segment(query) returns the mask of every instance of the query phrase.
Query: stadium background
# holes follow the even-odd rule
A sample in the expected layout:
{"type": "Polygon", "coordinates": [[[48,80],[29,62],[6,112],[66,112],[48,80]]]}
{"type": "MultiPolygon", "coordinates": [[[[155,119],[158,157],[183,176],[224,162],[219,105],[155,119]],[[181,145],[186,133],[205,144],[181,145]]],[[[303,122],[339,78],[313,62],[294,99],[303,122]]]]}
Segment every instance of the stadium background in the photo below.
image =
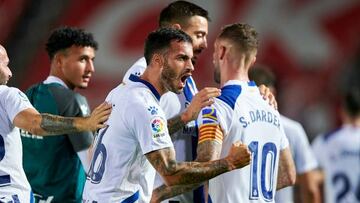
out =
{"type": "MultiPolygon", "coordinates": [[[[278,78],[279,94],[277,98],[282,113],[302,123],[311,139],[319,133],[331,130],[339,125],[339,90],[353,84],[349,80],[359,81],[360,75],[360,0],[278,0],[274,1],[258,0],[196,0],[195,3],[208,10],[212,20],[209,26],[208,48],[200,57],[194,75],[199,88],[207,86],[214,86],[212,60],[213,42],[222,25],[240,21],[250,23],[260,32],[261,40],[258,62],[272,67],[278,78]]],[[[6,47],[11,61],[10,66],[14,75],[9,84],[24,90],[34,83],[45,79],[49,72],[49,60],[44,49],[44,45],[50,30],[60,25],[77,26],[93,32],[100,46],[96,56],[95,64],[96,72],[91,81],[89,89],[79,91],[85,95],[93,106],[103,101],[108,92],[121,82],[123,76],[129,66],[142,56],[143,44],[146,35],[157,27],[157,18],[160,10],[172,1],[158,0],[51,0],[0,0],[0,43],[6,47]]]]}

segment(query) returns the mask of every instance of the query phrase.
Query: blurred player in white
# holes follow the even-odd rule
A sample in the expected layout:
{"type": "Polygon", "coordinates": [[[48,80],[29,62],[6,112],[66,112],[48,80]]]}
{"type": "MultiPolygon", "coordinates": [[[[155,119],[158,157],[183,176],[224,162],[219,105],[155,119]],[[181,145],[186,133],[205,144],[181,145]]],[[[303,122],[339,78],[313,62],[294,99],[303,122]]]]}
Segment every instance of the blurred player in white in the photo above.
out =
{"type": "Polygon", "coordinates": [[[342,117],[343,125],[338,129],[330,133],[316,137],[312,145],[315,154],[323,173],[324,183],[325,203],[360,203],[360,90],[359,86],[354,88],[349,88],[345,94],[342,105],[342,117]]]}
{"type": "MultiPolygon", "coordinates": [[[[316,184],[317,173],[316,170],[318,165],[309,143],[307,136],[301,124],[282,115],[280,115],[280,119],[289,142],[291,153],[295,163],[297,176],[295,185],[300,193],[294,194],[294,187],[287,187],[277,191],[275,199],[277,203],[289,203],[293,202],[297,199],[305,203],[318,203],[321,201],[320,192],[316,184]]],[[[255,81],[257,85],[263,84],[267,86],[275,96],[277,93],[275,86],[276,80],[275,76],[268,67],[261,65],[255,65],[255,67],[251,68],[249,72],[249,79],[255,81]]]]}
{"type": "Polygon", "coordinates": [[[99,133],[93,158],[83,194],[84,202],[136,202],[143,203],[150,202],[156,170],[168,185],[198,183],[234,169],[242,167],[248,164],[250,160],[250,154],[245,144],[234,145],[225,159],[203,163],[191,162],[176,163],[175,152],[169,134],[165,115],[159,104],[161,96],[168,91],[179,93],[184,89],[186,80],[192,73],[194,69],[191,60],[193,53],[192,40],[187,34],[177,29],[163,28],[150,33],[145,43],[144,55],[148,65],[141,77],[130,75],[131,83],[119,86],[110,92],[106,100],[114,105],[112,113],[107,123],[108,127],[99,133]]]}
{"type": "MultiPolygon", "coordinates": [[[[232,142],[241,141],[248,146],[252,154],[252,160],[250,165],[242,169],[218,176],[209,181],[209,192],[212,202],[218,203],[249,202],[274,202],[275,190],[295,183],[295,171],[287,141],[281,125],[279,113],[270,106],[263,100],[255,83],[248,80],[248,70],[255,63],[258,43],[256,31],[250,26],[246,24],[232,24],[224,28],[215,42],[214,60],[216,81],[219,81],[222,87],[220,96],[216,98],[214,104],[201,110],[198,120],[199,128],[199,140],[197,152],[197,161],[205,161],[217,159],[223,157],[228,153],[232,142]]],[[[195,185],[170,187],[162,186],[156,189],[153,196],[154,199],[162,199],[189,189],[195,185]]]]}
{"type": "Polygon", "coordinates": [[[99,108],[95,109],[90,118],[66,118],[58,116],[54,116],[49,114],[39,114],[31,104],[25,94],[18,89],[6,85],[12,74],[8,66],[9,60],[7,53],[4,47],[0,45],[0,202],[32,202],[34,201],[30,186],[24,172],[22,164],[22,145],[20,136],[19,127],[32,133],[41,136],[52,134],[67,133],[83,131],[93,131],[105,126],[101,123],[105,121],[110,113],[111,106],[103,103],[99,108]]]}

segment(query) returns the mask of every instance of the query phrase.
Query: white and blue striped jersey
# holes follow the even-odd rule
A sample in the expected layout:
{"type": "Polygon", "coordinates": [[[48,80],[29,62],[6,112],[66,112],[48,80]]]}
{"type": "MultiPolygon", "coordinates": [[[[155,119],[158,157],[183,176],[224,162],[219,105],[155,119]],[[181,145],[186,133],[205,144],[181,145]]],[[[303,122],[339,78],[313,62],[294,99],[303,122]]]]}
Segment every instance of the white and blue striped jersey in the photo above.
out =
{"type": "MultiPolygon", "coordinates": [[[[160,107],[164,110],[166,118],[168,119],[178,115],[183,112],[190,103],[193,97],[198,91],[196,87],[195,82],[191,76],[186,81],[184,89],[182,93],[176,94],[172,92],[168,92],[163,95],[160,100],[160,107]]],[[[176,160],[180,162],[187,161],[192,161],[196,156],[197,130],[197,126],[195,121],[191,121],[184,128],[178,131],[171,136],[174,146],[176,153],[176,160]]],[[[129,79],[130,75],[135,75],[139,76],[143,74],[147,66],[146,61],[144,57],[142,57],[132,65],[123,78],[123,82],[126,83],[132,82],[129,79]]],[[[201,198],[193,195],[193,192],[188,192],[163,202],[174,201],[187,202],[191,202],[195,201],[194,198],[201,198]]],[[[155,188],[163,184],[161,177],[157,174],[155,181],[155,188]]],[[[201,192],[198,194],[202,194],[201,192]]]]}
{"type": "Polygon", "coordinates": [[[323,135],[317,136],[312,145],[313,149],[320,166],[324,173],[325,177],[325,203],[360,203],[360,127],[357,127],[349,125],[343,125],[341,128],[333,132],[323,135]]]}
{"type": "Polygon", "coordinates": [[[16,88],[5,86],[7,85],[0,85],[0,202],[29,202],[33,201],[30,187],[22,166],[22,146],[19,129],[12,124],[17,114],[26,109],[33,108],[26,95],[16,88]]]}
{"type": "MultiPolygon", "coordinates": [[[[306,134],[302,125],[298,122],[281,115],[280,118],[282,124],[285,132],[285,134],[288,139],[291,152],[295,165],[296,169],[296,173],[299,175],[316,169],[318,166],[316,159],[313,153],[306,134]]],[[[293,187],[287,187],[277,191],[275,199],[277,203],[290,203],[294,202],[293,187]]]]}
{"type": "Polygon", "coordinates": [[[288,141],[284,133],[280,120],[280,115],[262,98],[256,85],[254,82],[243,82],[235,80],[230,80],[225,84],[221,90],[221,96],[215,99],[215,103],[208,107],[203,108],[198,118],[199,129],[201,134],[205,133],[218,124],[223,132],[221,158],[226,157],[233,143],[240,140],[242,143],[247,144],[252,154],[251,164],[241,169],[235,170],[221,175],[214,178],[209,181],[209,192],[212,202],[230,203],[239,202],[274,202],[276,190],[279,159],[280,155],[280,151],[288,147],[288,141]]]}
{"type": "Polygon", "coordinates": [[[169,147],[173,147],[167,128],[167,121],[163,111],[159,105],[160,95],[152,85],[134,75],[129,78],[134,82],[124,85],[120,85],[111,91],[105,100],[113,105],[112,112],[107,122],[107,127],[101,130],[96,139],[96,145],[87,179],[85,185],[83,196],[84,202],[94,203],[123,202],[129,202],[146,203],[150,201],[154,184],[155,170],[145,156],[147,153],[169,147]]]}

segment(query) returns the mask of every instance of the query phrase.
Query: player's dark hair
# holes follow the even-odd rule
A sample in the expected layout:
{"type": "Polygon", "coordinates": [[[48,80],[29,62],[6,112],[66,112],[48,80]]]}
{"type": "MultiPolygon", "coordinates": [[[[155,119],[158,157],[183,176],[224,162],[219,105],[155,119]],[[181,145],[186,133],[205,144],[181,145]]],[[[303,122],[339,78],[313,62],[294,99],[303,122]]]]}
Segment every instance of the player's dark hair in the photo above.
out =
{"type": "Polygon", "coordinates": [[[221,32],[219,36],[217,37],[220,39],[224,39],[231,40],[237,47],[246,52],[251,51],[257,50],[259,42],[258,38],[258,34],[254,28],[248,24],[242,23],[234,23],[236,24],[231,24],[224,27],[223,27],[221,32]]]}
{"type": "Polygon", "coordinates": [[[264,85],[270,87],[270,86],[275,87],[276,83],[276,77],[272,71],[268,68],[262,65],[256,65],[250,69],[248,73],[249,75],[249,79],[255,81],[256,84],[259,85],[263,84],[264,85]]]}
{"type": "Polygon", "coordinates": [[[343,105],[347,113],[350,117],[356,117],[360,116],[360,88],[358,87],[350,87],[344,94],[344,98],[343,105]]]}
{"type": "Polygon", "coordinates": [[[98,44],[94,39],[92,33],[86,32],[82,29],[77,28],[73,27],[61,27],[52,31],[52,32],[46,44],[46,50],[51,60],[58,51],[62,51],[74,45],[83,47],[88,46],[94,48],[96,51],[98,48],[98,44]]]}
{"type": "Polygon", "coordinates": [[[191,37],[181,30],[170,28],[160,28],[150,33],[145,41],[144,54],[146,61],[147,64],[150,64],[151,59],[154,53],[158,53],[163,54],[164,51],[170,47],[170,43],[173,41],[182,42],[187,42],[192,43],[192,41],[191,37]]]}
{"type": "Polygon", "coordinates": [[[185,25],[188,19],[194,16],[200,16],[206,18],[210,22],[210,18],[208,14],[208,11],[195,4],[185,1],[176,1],[171,3],[161,11],[159,19],[159,26],[162,27],[167,27],[172,24],[174,23],[178,23],[183,26],[185,25]]]}

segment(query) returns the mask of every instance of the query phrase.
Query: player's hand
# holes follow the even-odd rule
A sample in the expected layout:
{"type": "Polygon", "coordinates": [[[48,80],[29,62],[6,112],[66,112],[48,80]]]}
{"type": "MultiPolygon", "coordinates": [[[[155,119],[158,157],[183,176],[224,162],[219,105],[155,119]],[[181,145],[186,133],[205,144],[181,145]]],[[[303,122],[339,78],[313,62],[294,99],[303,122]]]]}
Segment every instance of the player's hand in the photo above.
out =
{"type": "Polygon", "coordinates": [[[228,155],[225,159],[227,160],[230,165],[230,169],[233,170],[239,168],[241,168],[249,164],[251,159],[251,154],[249,150],[247,145],[240,142],[241,141],[236,141],[238,142],[233,143],[228,155]]]}
{"type": "Polygon", "coordinates": [[[270,90],[271,89],[266,86],[262,84],[258,87],[261,95],[263,96],[263,99],[269,102],[269,104],[277,110],[278,106],[277,107],[277,102],[274,95],[270,90]]]}
{"type": "Polygon", "coordinates": [[[107,121],[110,115],[112,109],[112,105],[106,102],[104,102],[95,108],[89,117],[86,118],[86,122],[85,126],[88,131],[94,131],[107,126],[103,123],[107,121]]]}
{"type": "Polygon", "coordinates": [[[211,87],[206,87],[197,93],[193,98],[190,104],[186,109],[186,110],[181,116],[182,122],[183,120],[185,124],[186,123],[196,119],[200,111],[203,107],[208,106],[214,103],[214,97],[216,97],[220,96],[221,92],[221,90],[217,88],[211,87]]]}

